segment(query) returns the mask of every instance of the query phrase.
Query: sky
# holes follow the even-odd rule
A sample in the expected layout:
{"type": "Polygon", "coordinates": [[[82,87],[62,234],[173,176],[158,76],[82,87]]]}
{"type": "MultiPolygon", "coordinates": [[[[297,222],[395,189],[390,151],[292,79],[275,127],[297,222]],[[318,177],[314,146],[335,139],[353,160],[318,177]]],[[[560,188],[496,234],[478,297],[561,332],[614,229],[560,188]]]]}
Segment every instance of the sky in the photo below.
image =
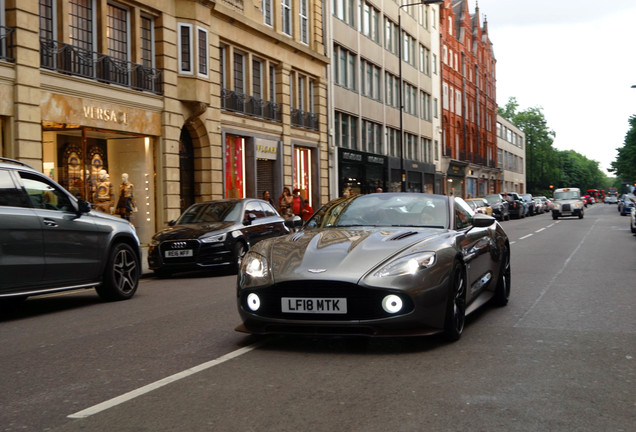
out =
{"type": "Polygon", "coordinates": [[[636,81],[636,0],[469,0],[470,13],[474,14],[478,2],[482,26],[487,18],[489,35],[497,62],[497,104],[503,107],[512,96],[517,99],[519,111],[534,107],[541,108],[549,128],[555,132],[553,147],[559,150],[574,150],[592,160],[598,161],[601,170],[611,176],[606,170],[617,157],[616,149],[622,147],[629,127],[628,120],[636,111],[636,81]]]}

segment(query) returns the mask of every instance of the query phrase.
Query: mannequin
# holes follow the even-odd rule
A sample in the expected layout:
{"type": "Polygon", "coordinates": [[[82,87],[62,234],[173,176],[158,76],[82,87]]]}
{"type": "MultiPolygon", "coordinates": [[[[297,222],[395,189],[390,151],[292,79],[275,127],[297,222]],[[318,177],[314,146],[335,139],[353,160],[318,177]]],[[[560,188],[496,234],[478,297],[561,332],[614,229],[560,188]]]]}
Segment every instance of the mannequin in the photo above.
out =
{"type": "Polygon", "coordinates": [[[111,213],[111,209],[114,199],[113,188],[111,183],[109,180],[107,171],[103,169],[99,171],[94,197],[95,209],[105,213],[111,213]]]}
{"type": "Polygon", "coordinates": [[[134,185],[129,182],[129,177],[127,173],[122,173],[122,182],[119,188],[119,198],[117,204],[116,213],[126,220],[130,220],[131,213],[137,211],[134,199],[134,185]]]}

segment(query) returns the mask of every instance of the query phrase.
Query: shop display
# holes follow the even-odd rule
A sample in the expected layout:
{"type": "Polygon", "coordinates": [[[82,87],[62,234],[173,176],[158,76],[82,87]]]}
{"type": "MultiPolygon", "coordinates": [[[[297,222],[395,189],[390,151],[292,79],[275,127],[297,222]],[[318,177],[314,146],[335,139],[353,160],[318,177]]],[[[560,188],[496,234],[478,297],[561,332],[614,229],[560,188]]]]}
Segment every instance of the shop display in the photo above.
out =
{"type": "Polygon", "coordinates": [[[122,173],[122,182],[119,188],[119,197],[116,208],[116,214],[119,214],[123,219],[130,220],[131,213],[136,212],[137,210],[134,198],[134,185],[129,182],[129,177],[127,173],[122,173]]]}

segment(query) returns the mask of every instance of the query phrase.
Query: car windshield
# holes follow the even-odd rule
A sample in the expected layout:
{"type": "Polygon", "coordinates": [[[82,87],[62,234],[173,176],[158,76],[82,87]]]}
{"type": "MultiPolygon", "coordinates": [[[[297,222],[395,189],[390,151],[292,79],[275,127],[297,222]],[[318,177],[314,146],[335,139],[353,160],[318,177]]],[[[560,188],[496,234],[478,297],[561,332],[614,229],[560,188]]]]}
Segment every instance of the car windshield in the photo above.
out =
{"type": "Polygon", "coordinates": [[[238,220],[241,213],[241,206],[239,202],[233,201],[221,201],[217,202],[196,204],[190,207],[181,215],[177,221],[177,224],[213,223],[215,222],[234,221],[238,220]]]}
{"type": "Polygon", "coordinates": [[[554,195],[555,200],[560,200],[579,199],[580,197],[579,192],[575,190],[570,190],[568,191],[556,191],[554,195]]]}
{"type": "Polygon", "coordinates": [[[501,202],[501,197],[497,195],[489,195],[484,198],[490,203],[497,203],[501,202]]]}
{"type": "Polygon", "coordinates": [[[337,200],[322,207],[307,223],[306,228],[365,226],[406,226],[444,228],[448,227],[448,200],[445,196],[422,194],[385,194],[359,195],[349,199],[337,200]]]}

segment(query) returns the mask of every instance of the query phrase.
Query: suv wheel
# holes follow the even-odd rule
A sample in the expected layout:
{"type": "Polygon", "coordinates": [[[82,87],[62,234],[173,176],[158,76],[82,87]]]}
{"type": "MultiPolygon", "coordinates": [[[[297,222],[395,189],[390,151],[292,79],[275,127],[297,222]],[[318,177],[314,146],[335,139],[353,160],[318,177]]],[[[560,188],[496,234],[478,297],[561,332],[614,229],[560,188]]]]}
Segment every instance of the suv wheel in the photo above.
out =
{"type": "Polygon", "coordinates": [[[137,289],[140,275],[140,269],[139,260],[131,247],[125,243],[121,243],[116,245],[111,249],[109,258],[104,273],[102,284],[95,288],[100,297],[106,300],[122,300],[127,299],[133,296],[137,289]]]}

